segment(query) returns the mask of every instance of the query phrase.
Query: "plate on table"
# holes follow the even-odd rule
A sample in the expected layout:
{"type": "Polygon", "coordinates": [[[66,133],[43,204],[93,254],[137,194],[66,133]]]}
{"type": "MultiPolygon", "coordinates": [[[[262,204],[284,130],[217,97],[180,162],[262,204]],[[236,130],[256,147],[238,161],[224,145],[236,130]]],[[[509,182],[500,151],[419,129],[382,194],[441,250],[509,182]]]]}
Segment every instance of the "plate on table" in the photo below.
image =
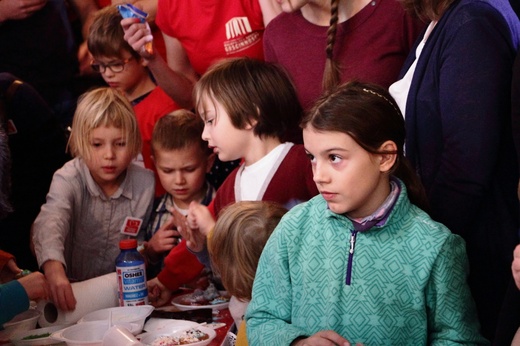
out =
{"type": "Polygon", "coordinates": [[[199,324],[193,321],[181,320],[169,319],[157,318],[151,317],[145,324],[143,329],[147,332],[155,332],[164,331],[172,333],[182,330],[185,330],[189,328],[199,326],[199,324]]]}
{"type": "Polygon", "coordinates": [[[214,299],[210,300],[205,300],[196,301],[193,299],[194,295],[193,293],[184,294],[176,297],[171,301],[172,305],[182,311],[201,309],[218,309],[216,310],[224,309],[228,307],[230,298],[226,291],[220,291],[220,296],[214,299]]]}
{"type": "Polygon", "coordinates": [[[195,346],[204,346],[209,344],[216,336],[216,332],[212,329],[199,325],[196,326],[186,327],[179,329],[175,326],[170,329],[166,327],[153,332],[148,332],[138,335],[137,337],[143,344],[155,346],[164,345],[170,345],[183,344],[195,346]]]}

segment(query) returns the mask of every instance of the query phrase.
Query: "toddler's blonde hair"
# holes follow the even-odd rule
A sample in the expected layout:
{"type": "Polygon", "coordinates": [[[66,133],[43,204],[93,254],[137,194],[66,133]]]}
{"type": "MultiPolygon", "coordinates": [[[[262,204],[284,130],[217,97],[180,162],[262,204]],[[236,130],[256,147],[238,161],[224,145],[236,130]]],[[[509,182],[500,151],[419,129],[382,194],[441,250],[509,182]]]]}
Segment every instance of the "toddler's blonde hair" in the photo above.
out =
{"type": "Polygon", "coordinates": [[[280,205],[273,202],[261,201],[241,201],[233,204],[225,208],[220,214],[213,230],[208,238],[208,248],[213,270],[220,275],[223,285],[230,294],[241,300],[251,301],[252,287],[260,255],[269,237],[287,210],[280,205]]]}

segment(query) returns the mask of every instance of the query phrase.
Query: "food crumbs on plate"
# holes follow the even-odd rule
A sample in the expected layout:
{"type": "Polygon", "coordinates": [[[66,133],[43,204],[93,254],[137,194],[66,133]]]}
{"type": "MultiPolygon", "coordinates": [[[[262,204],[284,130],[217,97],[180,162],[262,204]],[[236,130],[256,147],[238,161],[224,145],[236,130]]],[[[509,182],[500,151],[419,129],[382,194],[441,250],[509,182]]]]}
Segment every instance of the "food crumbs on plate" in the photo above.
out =
{"type": "Polygon", "coordinates": [[[166,346],[185,345],[202,341],[208,339],[209,335],[195,328],[193,328],[183,332],[183,333],[177,336],[161,336],[156,339],[152,342],[150,346],[166,346]]]}
{"type": "Polygon", "coordinates": [[[206,289],[207,290],[196,289],[193,293],[185,295],[180,301],[181,305],[200,306],[216,305],[219,304],[229,302],[229,297],[223,297],[220,293],[215,287],[212,282],[206,289]]]}

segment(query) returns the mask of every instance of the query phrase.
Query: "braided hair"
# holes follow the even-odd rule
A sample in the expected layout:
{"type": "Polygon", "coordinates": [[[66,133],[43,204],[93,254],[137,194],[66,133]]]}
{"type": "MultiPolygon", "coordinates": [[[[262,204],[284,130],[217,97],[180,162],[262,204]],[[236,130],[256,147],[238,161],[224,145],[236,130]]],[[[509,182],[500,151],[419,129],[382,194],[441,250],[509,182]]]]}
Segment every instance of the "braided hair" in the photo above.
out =
{"type": "Polygon", "coordinates": [[[322,86],[324,91],[328,91],[338,85],[340,81],[340,68],[336,61],[333,58],[333,54],[336,37],[338,21],[338,14],[339,0],[331,0],[331,15],[329,27],[327,31],[326,59],[324,73],[322,82],[322,86]]]}

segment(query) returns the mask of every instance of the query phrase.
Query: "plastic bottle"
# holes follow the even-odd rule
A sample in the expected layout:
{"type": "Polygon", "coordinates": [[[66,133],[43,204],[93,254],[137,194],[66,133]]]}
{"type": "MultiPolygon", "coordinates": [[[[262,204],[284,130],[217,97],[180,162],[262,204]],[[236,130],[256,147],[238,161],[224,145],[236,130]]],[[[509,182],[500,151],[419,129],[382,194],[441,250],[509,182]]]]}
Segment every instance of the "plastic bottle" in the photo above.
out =
{"type": "Polygon", "coordinates": [[[125,239],[120,241],[119,245],[121,252],[116,259],[116,269],[118,281],[119,303],[120,306],[135,306],[148,304],[148,295],[145,264],[143,256],[137,251],[137,239],[125,239]]]}

